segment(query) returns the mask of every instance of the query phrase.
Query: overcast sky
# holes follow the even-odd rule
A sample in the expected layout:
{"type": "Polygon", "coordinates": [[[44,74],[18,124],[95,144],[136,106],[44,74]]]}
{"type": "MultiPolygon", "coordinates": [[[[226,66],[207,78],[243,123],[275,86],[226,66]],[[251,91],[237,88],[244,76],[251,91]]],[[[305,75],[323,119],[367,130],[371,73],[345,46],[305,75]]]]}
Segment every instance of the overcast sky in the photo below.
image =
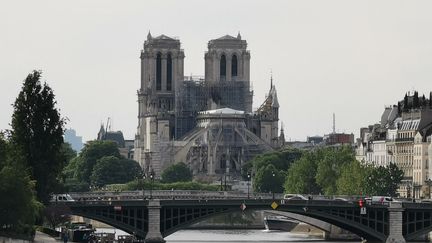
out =
{"type": "Polygon", "coordinates": [[[140,76],[140,52],[149,29],[154,37],[162,34],[180,38],[185,54],[185,75],[204,75],[204,54],[209,40],[228,34],[236,36],[239,30],[243,38],[247,40],[251,56],[251,80],[254,90],[254,107],[259,107],[268,91],[271,70],[277,87],[280,106],[280,120],[284,125],[287,140],[304,140],[309,136],[326,134],[332,131],[332,112],[336,113],[336,131],[358,134],[359,128],[378,121],[385,106],[393,104],[402,98],[406,92],[414,89],[428,95],[432,87],[432,1],[326,1],[322,0],[270,1],[201,0],[191,1],[110,1],[106,0],[94,1],[83,0],[65,1],[3,1],[0,6],[0,130],[9,129],[12,112],[11,106],[19,92],[24,78],[34,69],[43,70],[43,78],[53,89],[62,115],[68,118],[67,128],[72,128],[86,140],[95,139],[101,123],[112,117],[112,130],[122,130],[126,139],[133,139],[137,125],[137,92],[140,76]]]}

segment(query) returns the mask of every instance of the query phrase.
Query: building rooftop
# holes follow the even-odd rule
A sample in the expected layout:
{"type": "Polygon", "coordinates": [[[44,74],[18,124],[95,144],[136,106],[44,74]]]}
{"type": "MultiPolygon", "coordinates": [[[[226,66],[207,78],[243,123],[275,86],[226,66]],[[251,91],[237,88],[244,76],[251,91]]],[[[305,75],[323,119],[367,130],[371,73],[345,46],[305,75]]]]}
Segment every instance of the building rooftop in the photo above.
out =
{"type": "Polygon", "coordinates": [[[236,110],[229,108],[222,108],[220,109],[208,110],[200,112],[198,113],[201,114],[240,114],[240,115],[244,114],[244,111],[236,110]]]}

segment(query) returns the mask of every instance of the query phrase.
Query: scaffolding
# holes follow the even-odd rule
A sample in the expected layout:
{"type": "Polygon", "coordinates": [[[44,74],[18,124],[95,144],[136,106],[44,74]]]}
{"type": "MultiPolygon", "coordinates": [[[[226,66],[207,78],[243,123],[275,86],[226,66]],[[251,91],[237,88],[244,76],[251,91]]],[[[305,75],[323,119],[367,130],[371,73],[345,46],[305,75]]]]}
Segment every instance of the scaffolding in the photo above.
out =
{"type": "Polygon", "coordinates": [[[176,93],[176,105],[175,112],[176,116],[175,121],[175,137],[177,140],[193,129],[196,125],[196,117],[198,112],[208,110],[220,108],[230,108],[243,111],[250,114],[252,111],[252,102],[253,92],[250,88],[249,82],[236,81],[234,82],[226,82],[210,83],[202,80],[198,81],[192,80],[187,81],[183,81],[176,93]]]}

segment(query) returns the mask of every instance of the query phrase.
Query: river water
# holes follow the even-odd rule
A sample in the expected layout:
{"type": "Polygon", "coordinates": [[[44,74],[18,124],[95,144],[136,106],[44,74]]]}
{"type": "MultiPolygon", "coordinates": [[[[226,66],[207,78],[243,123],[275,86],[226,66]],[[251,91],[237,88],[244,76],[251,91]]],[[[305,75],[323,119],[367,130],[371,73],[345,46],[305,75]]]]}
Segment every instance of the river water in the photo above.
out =
{"type": "Polygon", "coordinates": [[[229,243],[262,242],[296,242],[323,241],[322,238],[310,236],[303,234],[297,234],[286,232],[277,231],[257,230],[181,230],[165,238],[168,243],[182,242],[205,243],[229,243]]]}
{"type": "MultiPolygon", "coordinates": [[[[306,234],[294,233],[278,231],[254,230],[241,229],[239,230],[180,230],[164,239],[169,243],[183,242],[200,243],[237,243],[258,242],[273,243],[288,242],[292,243],[309,242],[321,242],[330,243],[329,241],[325,241],[320,237],[314,236],[310,236],[306,234]]],[[[119,229],[115,230],[111,228],[97,228],[97,232],[101,232],[116,233],[116,236],[127,234],[119,229]]],[[[338,243],[344,243],[339,241],[338,243]]]]}

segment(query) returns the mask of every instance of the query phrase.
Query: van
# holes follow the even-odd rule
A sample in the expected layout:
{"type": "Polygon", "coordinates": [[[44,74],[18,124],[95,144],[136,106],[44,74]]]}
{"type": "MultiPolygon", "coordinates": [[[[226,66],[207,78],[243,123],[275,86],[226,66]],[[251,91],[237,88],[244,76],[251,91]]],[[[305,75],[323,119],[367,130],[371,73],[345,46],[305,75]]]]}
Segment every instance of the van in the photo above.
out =
{"type": "Polygon", "coordinates": [[[393,198],[388,196],[372,196],[371,201],[372,205],[373,204],[389,205],[391,201],[392,202],[393,202],[393,198]]]}
{"type": "Polygon", "coordinates": [[[52,195],[52,196],[50,201],[53,202],[74,202],[75,200],[68,194],[56,194],[52,195]]]}

